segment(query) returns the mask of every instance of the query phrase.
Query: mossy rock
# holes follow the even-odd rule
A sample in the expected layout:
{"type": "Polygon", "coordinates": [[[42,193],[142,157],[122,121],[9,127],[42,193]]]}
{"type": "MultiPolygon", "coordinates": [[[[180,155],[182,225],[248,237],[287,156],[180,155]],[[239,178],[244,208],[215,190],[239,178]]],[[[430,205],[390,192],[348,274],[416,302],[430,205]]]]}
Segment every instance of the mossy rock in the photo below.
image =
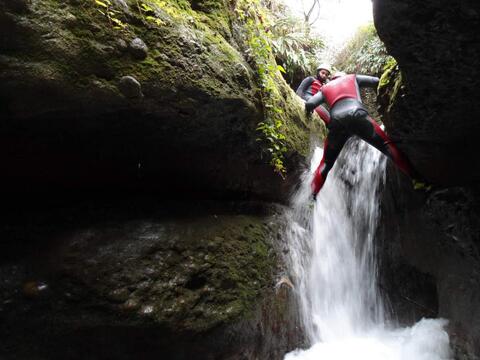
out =
{"type": "MultiPolygon", "coordinates": [[[[14,225],[2,230],[3,238],[13,242],[12,233],[32,246],[21,249],[23,260],[2,264],[0,268],[4,281],[0,296],[3,305],[0,317],[4,326],[1,332],[5,348],[0,349],[0,354],[5,356],[4,349],[9,348],[8,355],[26,358],[69,358],[73,359],[113,357],[118,359],[163,357],[183,359],[226,358],[234,354],[243,353],[265,358],[272,354],[282,355],[298,344],[301,334],[294,331],[298,321],[292,306],[293,294],[286,289],[274,290],[282,263],[277,241],[284,225],[282,218],[270,210],[246,210],[259,205],[237,204],[228,208],[221,204],[204,203],[195,207],[176,203],[159,207],[160,211],[137,212],[140,208],[113,212],[107,208],[95,208],[90,215],[94,221],[85,216],[85,209],[62,209],[61,213],[37,214],[27,226],[14,225]],[[39,335],[22,342],[25,328],[39,335]],[[40,253],[35,248],[49,249],[40,253]]],[[[18,256],[13,243],[9,251],[13,259],[18,256]]]]}
{"type": "Polygon", "coordinates": [[[263,288],[272,286],[275,259],[269,238],[269,228],[266,221],[249,216],[212,215],[204,218],[175,221],[160,223],[154,222],[127,223],[101,229],[89,229],[74,235],[63,255],[67,260],[62,271],[72,276],[73,283],[83,282],[85,290],[96,294],[106,302],[111,309],[127,317],[148,323],[157,323],[180,332],[203,332],[242,318],[248,318],[253,312],[255,302],[263,288]],[[114,242],[105,242],[109,238],[115,238],[114,242]],[[84,269],[85,261],[90,265],[84,269]],[[97,274],[103,274],[100,280],[97,274]]]}
{"type": "Polygon", "coordinates": [[[245,47],[235,29],[240,28],[226,1],[125,1],[99,2],[80,0],[61,2],[42,0],[33,2],[25,1],[21,11],[13,6],[2,8],[0,30],[11,35],[0,42],[1,117],[6,120],[5,132],[9,137],[9,148],[2,152],[17,153],[21,162],[6,159],[9,186],[18,188],[19,178],[30,188],[44,187],[138,189],[170,193],[172,188],[178,191],[282,200],[296,182],[298,173],[309,150],[310,130],[319,131],[304,115],[302,107],[284,81],[278,76],[278,92],[284,95],[279,106],[284,114],[285,132],[288,136],[287,181],[275,174],[269,166],[264,146],[258,140],[257,124],[264,120],[264,110],[259,94],[258,78],[245,56],[245,47]],[[139,83],[138,91],[126,93],[121,84],[124,77],[130,77],[139,83]],[[144,55],[139,57],[130,44],[136,37],[145,43],[144,55]],[[34,171],[34,167],[43,167],[47,173],[34,171]]]}

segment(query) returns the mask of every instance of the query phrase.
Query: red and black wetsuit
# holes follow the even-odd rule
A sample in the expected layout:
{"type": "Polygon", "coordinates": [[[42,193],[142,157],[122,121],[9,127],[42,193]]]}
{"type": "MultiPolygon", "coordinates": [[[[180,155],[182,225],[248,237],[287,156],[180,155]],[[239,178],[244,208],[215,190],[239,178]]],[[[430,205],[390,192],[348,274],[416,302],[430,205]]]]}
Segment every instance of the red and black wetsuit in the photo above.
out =
{"type": "Polygon", "coordinates": [[[361,101],[359,87],[376,87],[379,81],[377,77],[358,75],[351,75],[341,76],[323,86],[319,92],[308,100],[305,104],[307,111],[311,111],[324,101],[330,106],[331,121],[328,125],[329,132],[325,140],[323,157],[320,164],[314,174],[314,178],[312,182],[312,191],[315,196],[322,187],[328,174],[345,143],[351,136],[356,135],[379,150],[391,159],[400,170],[412,177],[412,170],[407,160],[377,123],[371,118],[361,101]]]}
{"type": "MultiPolygon", "coordinates": [[[[313,76],[309,76],[303,80],[297,89],[296,94],[304,100],[307,101],[313,96],[318,93],[325,84],[313,76]]],[[[328,111],[321,105],[316,107],[315,110],[322,120],[327,124],[330,122],[330,115],[328,111]]]]}

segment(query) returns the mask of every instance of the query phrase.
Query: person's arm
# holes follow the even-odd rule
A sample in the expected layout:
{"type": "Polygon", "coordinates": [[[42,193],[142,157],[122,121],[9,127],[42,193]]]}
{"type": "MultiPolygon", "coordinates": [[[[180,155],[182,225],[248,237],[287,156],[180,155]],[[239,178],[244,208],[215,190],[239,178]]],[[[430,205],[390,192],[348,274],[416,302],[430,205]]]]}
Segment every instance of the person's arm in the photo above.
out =
{"type": "Polygon", "coordinates": [[[307,112],[311,112],[318,106],[323,102],[325,101],[322,91],[320,91],[312,97],[307,101],[306,100],[305,107],[307,112]]]}
{"type": "Polygon", "coordinates": [[[313,83],[314,79],[311,75],[303,80],[299,86],[296,91],[296,94],[304,100],[306,100],[305,95],[305,94],[307,90],[311,85],[313,83]]]}
{"type": "Polygon", "coordinates": [[[330,113],[321,105],[320,105],[315,108],[315,111],[324,122],[327,126],[330,122],[330,113]]]}
{"type": "Polygon", "coordinates": [[[377,88],[377,87],[379,83],[379,78],[377,77],[362,75],[356,75],[356,78],[358,86],[361,87],[377,88]]]}

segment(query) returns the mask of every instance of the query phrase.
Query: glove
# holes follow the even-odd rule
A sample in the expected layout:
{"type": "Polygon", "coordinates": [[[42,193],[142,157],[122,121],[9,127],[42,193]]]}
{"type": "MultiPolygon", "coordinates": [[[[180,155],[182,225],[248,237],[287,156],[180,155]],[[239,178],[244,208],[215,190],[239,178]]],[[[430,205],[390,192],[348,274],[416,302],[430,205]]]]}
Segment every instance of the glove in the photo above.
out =
{"type": "Polygon", "coordinates": [[[313,105],[308,102],[306,102],[305,105],[305,110],[307,114],[309,114],[313,112],[315,108],[314,105],[313,105]]]}

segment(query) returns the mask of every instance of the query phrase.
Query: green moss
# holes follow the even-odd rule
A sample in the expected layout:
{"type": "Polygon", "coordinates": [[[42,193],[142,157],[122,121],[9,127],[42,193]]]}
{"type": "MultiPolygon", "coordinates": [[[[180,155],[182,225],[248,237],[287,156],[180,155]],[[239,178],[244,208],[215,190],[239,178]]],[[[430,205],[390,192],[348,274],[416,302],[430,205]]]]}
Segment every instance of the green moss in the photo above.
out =
{"type": "MultiPolygon", "coordinates": [[[[302,107],[296,105],[291,92],[280,75],[268,46],[268,35],[254,11],[241,21],[238,13],[230,9],[226,1],[193,1],[193,9],[189,1],[160,0],[128,1],[129,9],[125,12],[119,7],[115,7],[115,16],[128,26],[118,30],[107,17],[99,12],[100,8],[93,0],[85,0],[61,2],[43,0],[33,2],[34,11],[25,16],[24,22],[33,25],[30,35],[36,41],[27,41],[28,50],[11,56],[21,62],[45,64],[46,69],[60,79],[65,79],[74,88],[71,101],[76,103],[76,97],[88,97],[96,91],[91,89],[92,82],[99,83],[102,88],[114,93],[121,76],[130,75],[139,80],[145,95],[141,103],[159,115],[162,104],[172,99],[172,113],[176,111],[177,99],[169,96],[172,88],[186,92],[176,98],[208,98],[213,103],[226,104],[226,108],[231,112],[233,104],[239,104],[240,109],[233,109],[239,116],[239,128],[244,134],[233,134],[237,138],[247,139],[249,150],[254,151],[257,158],[267,159],[259,150],[277,152],[270,162],[278,170],[287,168],[276,161],[296,152],[306,156],[309,150],[308,133],[312,123],[305,119],[302,107]],[[232,42],[232,23],[237,30],[245,26],[246,20],[264,41],[254,52],[247,48],[253,44],[255,39],[245,37],[245,27],[232,42]],[[125,47],[136,37],[140,37],[149,48],[147,56],[144,60],[135,59],[125,47]],[[263,136],[256,131],[259,120],[274,126],[273,133],[276,137],[272,143],[255,142],[255,138],[263,136]],[[150,4],[152,9],[137,7],[142,3],[150,4]]],[[[207,131],[217,132],[216,125],[212,125],[207,131]]]]}
{"type": "MultiPolygon", "coordinates": [[[[161,262],[144,259],[145,263],[144,268],[134,264],[125,263],[122,271],[128,273],[131,277],[129,281],[135,284],[141,283],[140,279],[144,276],[142,272],[145,267],[156,267],[155,275],[149,276],[145,287],[138,286],[129,296],[131,302],[133,298],[140,306],[134,310],[146,305],[153,306],[149,316],[154,321],[181,329],[186,329],[197,332],[205,331],[221,324],[247,318],[252,314],[261,291],[272,284],[272,271],[276,260],[271,255],[272,251],[267,228],[263,220],[255,217],[239,216],[223,216],[195,221],[186,220],[184,224],[165,232],[167,237],[174,236],[174,246],[163,249],[156,253],[155,257],[163,260],[161,262]]],[[[119,288],[118,282],[114,287],[119,288]]]]}
{"type": "Polygon", "coordinates": [[[394,81],[393,90],[392,90],[390,99],[391,99],[389,106],[388,111],[390,111],[393,104],[397,97],[399,92],[402,87],[403,83],[402,73],[400,72],[399,71],[394,81]]]}
{"type": "Polygon", "coordinates": [[[381,77],[379,85],[379,93],[382,98],[382,103],[387,104],[387,107],[384,106],[384,111],[388,113],[390,112],[403,86],[403,77],[398,65],[395,60],[391,60],[385,67],[384,72],[381,77]]]}
{"type": "Polygon", "coordinates": [[[390,58],[388,62],[386,64],[383,71],[384,71],[381,76],[379,84],[379,89],[388,85],[390,81],[390,76],[393,70],[397,68],[397,63],[395,59],[394,58],[390,58]]]}
{"type": "Polygon", "coordinates": [[[99,240],[98,246],[87,246],[93,253],[86,255],[86,248],[73,246],[66,251],[69,260],[67,269],[77,269],[77,273],[66,271],[66,276],[79,278],[90,294],[96,294],[100,303],[124,318],[174,329],[175,333],[186,331],[197,333],[207,331],[224,324],[231,324],[251,317],[258,308],[258,304],[273,286],[273,270],[277,262],[272,247],[272,239],[277,230],[268,217],[227,214],[177,218],[153,223],[148,221],[124,223],[120,228],[89,228],[89,238],[99,240]],[[91,265],[86,270],[83,263],[89,257],[91,265]],[[115,236],[115,241],[102,241],[104,237],[115,236]]]}

